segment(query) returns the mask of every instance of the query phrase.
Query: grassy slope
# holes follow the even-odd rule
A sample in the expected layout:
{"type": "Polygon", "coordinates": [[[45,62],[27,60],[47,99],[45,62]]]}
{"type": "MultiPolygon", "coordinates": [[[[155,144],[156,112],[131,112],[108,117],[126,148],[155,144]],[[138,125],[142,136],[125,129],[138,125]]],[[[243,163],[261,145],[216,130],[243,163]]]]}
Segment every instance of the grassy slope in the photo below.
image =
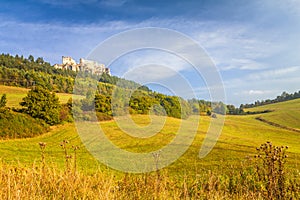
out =
{"type": "MultiPolygon", "coordinates": [[[[300,163],[297,158],[300,156],[300,148],[298,142],[300,138],[300,134],[270,126],[258,121],[251,117],[247,116],[229,116],[226,120],[225,126],[217,144],[209,155],[203,159],[198,159],[198,154],[204,135],[209,123],[209,117],[203,117],[196,137],[193,143],[185,154],[167,169],[172,173],[180,174],[187,173],[197,173],[210,169],[231,170],[227,167],[239,165],[242,161],[246,161],[253,157],[255,153],[255,148],[266,141],[271,141],[276,145],[286,145],[290,146],[289,153],[289,164],[291,168],[297,168],[300,163]]],[[[52,162],[60,166],[64,165],[64,158],[63,151],[60,147],[60,142],[67,138],[70,142],[69,146],[76,145],[82,146],[78,155],[79,169],[85,171],[92,172],[99,167],[104,170],[105,166],[99,165],[81,144],[80,139],[73,124],[67,124],[57,127],[45,135],[29,139],[22,139],[6,141],[0,141],[0,158],[7,162],[14,162],[19,161],[22,163],[32,163],[34,159],[40,161],[40,154],[38,142],[42,141],[47,143],[46,152],[46,158],[47,162],[52,162]]],[[[166,142],[172,138],[172,130],[179,125],[179,119],[168,118],[165,128],[156,136],[148,140],[135,140],[122,133],[115,122],[103,122],[101,126],[107,135],[114,143],[123,148],[133,151],[147,151],[157,149],[162,145],[162,141],[166,142]]],[[[148,119],[144,116],[135,116],[135,121],[142,123],[148,119]]]]}
{"type": "MultiPolygon", "coordinates": [[[[22,100],[22,98],[24,98],[29,90],[29,89],[17,87],[8,86],[0,85],[0,95],[5,94],[7,95],[7,107],[13,107],[18,108],[20,107],[19,102],[23,101],[22,100]]],[[[57,95],[59,98],[61,103],[66,103],[72,96],[72,94],[61,93],[57,93],[57,95]]],[[[82,98],[81,96],[77,95],[75,95],[75,98],[82,98]]]]}
{"type": "Polygon", "coordinates": [[[273,112],[267,113],[262,115],[258,115],[260,116],[264,119],[284,126],[299,129],[300,131],[300,99],[294,99],[296,100],[292,100],[278,103],[266,105],[253,108],[246,110],[252,111],[273,110],[273,112]]]}
{"type": "Polygon", "coordinates": [[[73,124],[66,124],[51,128],[53,129],[48,133],[34,138],[20,139],[8,140],[4,140],[0,141],[0,150],[1,154],[0,158],[4,161],[10,163],[14,163],[19,162],[23,164],[31,164],[35,162],[40,162],[41,158],[41,153],[40,148],[38,142],[46,142],[47,144],[45,154],[47,163],[51,163],[60,167],[63,167],[64,163],[64,152],[60,145],[63,140],[67,140],[70,142],[69,149],[70,147],[69,154],[73,154],[73,151],[71,149],[72,145],[80,146],[81,148],[78,152],[78,160],[81,170],[86,169],[90,170],[94,170],[98,169],[97,163],[89,153],[85,149],[81,144],[80,138],[76,133],[75,128],[73,124]]]}
{"type": "Polygon", "coordinates": [[[24,98],[29,90],[30,89],[28,89],[17,87],[6,86],[0,85],[0,95],[5,94],[7,95],[7,106],[10,107],[20,107],[19,102],[23,101],[22,100],[22,98],[24,98]]]}
{"type": "MultiPolygon", "coordinates": [[[[289,161],[289,166],[295,169],[299,168],[300,147],[298,143],[300,138],[300,134],[295,132],[286,130],[268,125],[255,119],[258,115],[251,115],[247,116],[227,116],[224,128],[217,144],[208,156],[203,159],[198,159],[198,154],[206,131],[208,127],[210,118],[206,117],[201,117],[201,122],[198,129],[198,133],[193,143],[185,154],[167,169],[172,173],[180,174],[189,173],[198,173],[202,170],[212,169],[229,170],[228,166],[232,166],[239,165],[242,161],[246,161],[253,157],[255,153],[255,148],[267,141],[271,141],[276,145],[287,145],[290,147],[288,151],[290,156],[289,161]]],[[[85,149],[82,145],[79,137],[73,124],[66,124],[54,128],[51,132],[35,138],[4,141],[0,141],[0,159],[6,162],[19,162],[29,164],[40,159],[40,152],[38,142],[47,142],[46,159],[48,163],[53,163],[62,167],[64,164],[64,156],[63,151],[60,146],[60,142],[65,139],[71,141],[69,146],[78,145],[82,147],[78,153],[78,168],[84,171],[92,172],[98,168],[105,169],[106,167],[98,163],[85,149]]],[[[179,126],[180,121],[178,119],[168,118],[167,122],[161,132],[150,139],[136,140],[123,133],[115,122],[102,122],[101,126],[109,138],[117,145],[131,151],[150,151],[157,149],[163,145],[168,143],[173,137],[179,126]]],[[[300,101],[296,100],[252,109],[269,109],[276,110],[272,113],[258,114],[264,118],[269,118],[275,115],[286,115],[286,112],[293,112],[292,117],[295,121],[289,120],[291,124],[297,128],[297,119],[300,119],[300,113],[295,109],[299,105],[300,101]]],[[[1,93],[6,88],[8,94],[22,95],[22,91],[26,90],[19,88],[8,88],[0,85],[1,93]],[[11,90],[16,89],[16,91],[11,90]]],[[[147,125],[150,119],[146,116],[134,116],[134,121],[141,125],[147,125]]],[[[279,123],[286,123],[286,117],[282,118],[278,117],[279,123]]],[[[70,154],[74,153],[70,150],[70,154]]]]}

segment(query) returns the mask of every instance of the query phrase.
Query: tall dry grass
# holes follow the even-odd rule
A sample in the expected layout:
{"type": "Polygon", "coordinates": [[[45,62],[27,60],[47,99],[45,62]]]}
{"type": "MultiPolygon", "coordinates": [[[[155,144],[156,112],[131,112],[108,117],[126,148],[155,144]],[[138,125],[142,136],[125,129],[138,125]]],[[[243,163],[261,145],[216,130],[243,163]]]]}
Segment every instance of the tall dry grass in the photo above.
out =
{"type": "MultiPolygon", "coordinates": [[[[72,147],[74,152],[66,152],[66,165],[65,169],[60,169],[52,164],[47,164],[47,159],[44,154],[46,146],[46,143],[40,143],[41,153],[41,162],[28,166],[24,166],[21,164],[14,166],[0,161],[0,199],[300,199],[300,192],[299,173],[295,174],[285,171],[283,174],[280,170],[280,177],[284,182],[284,196],[268,196],[270,187],[270,184],[267,175],[263,180],[254,166],[264,167],[268,167],[253,160],[253,165],[248,163],[241,166],[232,166],[230,174],[223,174],[222,171],[214,172],[199,173],[196,175],[187,175],[183,177],[170,176],[166,170],[163,170],[158,173],[149,173],[136,175],[132,174],[124,174],[120,176],[116,176],[113,172],[105,172],[99,171],[91,175],[84,174],[76,169],[76,148],[72,147]]],[[[63,151],[67,151],[67,140],[62,143],[63,151]]],[[[272,184],[273,189],[283,190],[279,186],[272,184]]],[[[272,174],[276,170],[277,168],[272,168],[272,174]]]]}

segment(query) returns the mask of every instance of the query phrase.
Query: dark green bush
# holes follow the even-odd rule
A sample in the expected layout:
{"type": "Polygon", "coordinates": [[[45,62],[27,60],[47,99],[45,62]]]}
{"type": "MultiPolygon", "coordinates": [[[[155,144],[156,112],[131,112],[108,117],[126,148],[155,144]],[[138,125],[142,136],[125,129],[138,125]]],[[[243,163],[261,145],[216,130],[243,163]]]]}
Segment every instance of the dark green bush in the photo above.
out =
{"type": "Polygon", "coordinates": [[[48,129],[48,127],[43,121],[34,119],[27,115],[19,113],[16,113],[7,109],[2,108],[1,110],[0,108],[0,138],[4,139],[17,138],[24,138],[33,137],[41,134],[46,132],[48,129]]]}

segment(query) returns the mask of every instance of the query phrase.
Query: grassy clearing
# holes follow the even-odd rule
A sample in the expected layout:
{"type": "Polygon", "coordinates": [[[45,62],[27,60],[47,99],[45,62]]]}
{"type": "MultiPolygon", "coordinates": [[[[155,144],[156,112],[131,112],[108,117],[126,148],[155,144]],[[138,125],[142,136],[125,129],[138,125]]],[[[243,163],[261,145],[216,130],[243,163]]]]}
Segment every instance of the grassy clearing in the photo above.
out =
{"type": "MultiPolygon", "coordinates": [[[[7,95],[7,107],[11,107],[20,108],[21,106],[19,104],[26,95],[29,90],[29,89],[17,87],[0,85],[0,95],[5,94],[7,95]]],[[[67,103],[67,102],[72,96],[72,94],[61,93],[57,93],[57,97],[58,96],[61,103],[67,103]]],[[[83,98],[82,96],[78,95],[74,95],[75,99],[79,99],[83,98]]]]}
{"type": "Polygon", "coordinates": [[[6,86],[0,85],[0,95],[5,94],[7,95],[7,106],[10,107],[21,107],[18,103],[22,101],[22,98],[24,98],[29,90],[29,89],[22,88],[16,87],[6,86]]]}

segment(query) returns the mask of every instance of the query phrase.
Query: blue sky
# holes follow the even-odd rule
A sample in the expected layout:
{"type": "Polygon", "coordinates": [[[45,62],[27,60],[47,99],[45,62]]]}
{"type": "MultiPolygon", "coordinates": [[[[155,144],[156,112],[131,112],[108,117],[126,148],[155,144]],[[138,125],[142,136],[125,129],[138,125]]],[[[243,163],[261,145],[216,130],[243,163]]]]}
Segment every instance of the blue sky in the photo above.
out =
{"type": "MultiPolygon", "coordinates": [[[[43,0],[4,1],[0,0],[0,42],[1,52],[27,56],[31,54],[35,57],[42,57],[51,64],[60,63],[62,55],[70,55],[78,61],[80,57],[85,57],[100,43],[112,35],[135,28],[152,27],[166,28],[182,32],[194,40],[203,47],[215,64],[222,77],[227,97],[226,102],[237,105],[252,102],[259,99],[274,98],[283,91],[294,92],[300,90],[300,0],[254,0],[250,1],[242,0],[210,0],[186,1],[168,0],[164,1],[128,0],[43,0]]],[[[112,66],[112,73],[119,76],[123,66],[140,65],[146,60],[153,59],[161,60],[162,64],[170,63],[183,73],[189,76],[185,70],[182,61],[167,57],[162,54],[153,54],[146,51],[142,60],[140,55],[130,55],[126,58],[121,59],[112,66]]],[[[197,80],[190,76],[191,81],[198,92],[199,97],[207,98],[207,90],[200,80],[197,86],[197,80]]]]}

